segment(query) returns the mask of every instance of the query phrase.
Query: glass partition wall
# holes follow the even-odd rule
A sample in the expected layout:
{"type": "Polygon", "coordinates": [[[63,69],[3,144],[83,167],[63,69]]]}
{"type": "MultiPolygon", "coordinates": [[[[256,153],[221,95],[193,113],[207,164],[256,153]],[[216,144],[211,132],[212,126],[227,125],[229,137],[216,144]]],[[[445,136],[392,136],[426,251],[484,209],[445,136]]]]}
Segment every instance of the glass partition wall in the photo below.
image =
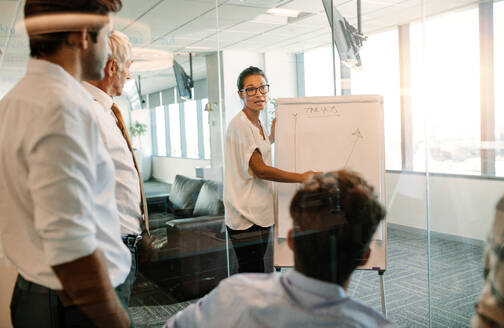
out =
{"type": "MultiPolygon", "coordinates": [[[[341,63],[337,49],[332,46],[331,32],[322,1],[279,1],[269,6],[296,10],[294,17],[273,18],[262,12],[246,25],[241,24],[232,28],[236,32],[251,28],[249,37],[243,41],[226,44],[230,30],[223,21],[219,20],[222,39],[219,44],[223,55],[222,68],[225,117],[234,109],[237,99],[227,96],[234,91],[234,79],[240,69],[254,64],[265,70],[271,85],[271,98],[289,97],[378,94],[384,97],[387,219],[387,265],[384,288],[388,318],[401,327],[422,326],[467,326],[474,312],[474,307],[482,288],[483,272],[482,265],[484,241],[491,226],[496,203],[502,194],[504,184],[499,171],[502,137],[499,128],[500,103],[497,92],[501,71],[499,61],[499,19],[501,3],[466,1],[447,2],[421,1],[407,4],[361,2],[361,30],[368,37],[360,50],[362,67],[355,69],[341,63]],[[292,66],[295,57],[296,88],[288,86],[292,66]],[[282,79],[274,80],[280,70],[282,79]],[[290,32],[282,38],[283,31],[290,32]],[[274,62],[282,56],[282,62],[274,62]]],[[[375,271],[358,270],[354,273],[348,294],[382,312],[380,280],[375,271]]],[[[335,8],[357,29],[359,22],[357,1],[332,1],[335,8]]],[[[256,9],[248,8],[248,13],[254,16],[256,9]]]]}
{"type": "Polygon", "coordinates": [[[142,106],[138,108],[131,107],[130,115],[132,124],[145,124],[147,131],[136,141],[143,154],[144,187],[148,201],[151,240],[155,251],[153,258],[148,261],[139,260],[140,264],[130,307],[131,314],[137,324],[159,326],[170,316],[207,293],[228,275],[225,234],[223,230],[222,183],[222,158],[219,88],[218,11],[215,1],[166,0],[162,1],[124,1],[124,9],[117,15],[118,29],[130,37],[133,44],[134,58],[132,80],[141,99],[142,106]]]}
{"type": "MultiPolygon", "coordinates": [[[[376,270],[355,270],[347,292],[349,296],[381,312],[386,308],[387,318],[400,327],[468,327],[483,284],[483,260],[484,242],[491,226],[497,202],[504,190],[504,96],[498,91],[504,82],[504,2],[464,0],[450,1],[327,1],[354,27],[367,37],[359,50],[361,66],[356,68],[340,59],[322,0],[123,0],[123,10],[114,17],[115,28],[128,36],[133,48],[134,61],[130,80],[126,83],[122,96],[114,99],[121,109],[130,129],[136,155],[140,160],[149,209],[154,257],[146,262],[141,259],[129,310],[136,324],[156,326],[215,288],[222,279],[238,272],[238,263],[224,223],[223,186],[226,128],[243,107],[236,84],[239,73],[249,65],[264,69],[270,88],[268,103],[260,118],[268,133],[275,116],[275,99],[318,96],[381,95],[384,101],[387,266],[382,287],[376,270]]],[[[16,24],[22,20],[22,1],[0,1],[0,98],[24,75],[28,53],[27,37],[16,24]]],[[[273,245],[269,243],[264,261],[267,273],[273,270],[273,245]]]]}

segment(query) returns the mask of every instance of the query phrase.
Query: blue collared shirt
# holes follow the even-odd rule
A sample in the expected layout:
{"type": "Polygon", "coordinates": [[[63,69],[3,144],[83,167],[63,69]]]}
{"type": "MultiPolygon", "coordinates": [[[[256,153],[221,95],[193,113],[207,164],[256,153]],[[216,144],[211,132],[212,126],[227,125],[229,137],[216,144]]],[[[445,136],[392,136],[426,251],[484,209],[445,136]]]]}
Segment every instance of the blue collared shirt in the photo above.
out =
{"type": "Polygon", "coordinates": [[[196,303],[191,305],[168,320],[164,327],[168,328],[173,327],[298,327],[302,328],[313,327],[393,327],[393,325],[377,312],[369,307],[349,298],[341,286],[309,278],[298,272],[292,270],[286,273],[258,274],[237,274],[221,282],[217,288],[196,303]]]}

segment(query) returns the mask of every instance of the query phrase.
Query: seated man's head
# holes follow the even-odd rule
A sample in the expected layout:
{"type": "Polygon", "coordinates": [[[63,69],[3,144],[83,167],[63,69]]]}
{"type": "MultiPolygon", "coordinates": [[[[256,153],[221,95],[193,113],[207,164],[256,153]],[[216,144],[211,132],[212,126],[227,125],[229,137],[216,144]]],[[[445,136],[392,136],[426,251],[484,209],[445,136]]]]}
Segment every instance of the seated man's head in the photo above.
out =
{"type": "Polygon", "coordinates": [[[112,27],[108,13],[120,11],[122,4],[122,0],[26,0],[24,10],[26,27],[30,43],[30,55],[35,58],[50,59],[59,62],[68,61],[70,57],[75,56],[80,64],[81,75],[83,79],[101,79],[103,75],[103,70],[110,51],[107,40],[112,27]]]}
{"type": "Polygon", "coordinates": [[[291,202],[290,213],[293,220],[293,228],[289,233],[289,246],[294,250],[295,266],[296,270],[310,277],[321,280],[336,283],[342,286],[346,286],[351,274],[357,266],[365,264],[369,256],[369,245],[373,235],[379,223],[385,217],[385,210],[379,202],[371,186],[363,179],[355,173],[343,170],[316,175],[309,179],[295,195],[291,202]]]}

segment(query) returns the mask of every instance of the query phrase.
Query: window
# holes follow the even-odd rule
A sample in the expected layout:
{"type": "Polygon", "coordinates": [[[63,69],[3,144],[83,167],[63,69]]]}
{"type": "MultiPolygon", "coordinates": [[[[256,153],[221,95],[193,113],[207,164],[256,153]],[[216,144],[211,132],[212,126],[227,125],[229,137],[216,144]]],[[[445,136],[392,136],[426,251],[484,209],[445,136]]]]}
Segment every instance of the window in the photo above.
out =
{"type": "Polygon", "coordinates": [[[169,119],[171,147],[171,154],[168,156],[175,157],[182,157],[182,149],[180,131],[180,125],[179,104],[169,104],[169,119]]]}
{"type": "Polygon", "coordinates": [[[153,110],[155,114],[152,123],[156,125],[153,131],[152,140],[157,156],[181,157],[195,159],[210,159],[210,140],[209,113],[203,110],[208,101],[206,98],[201,100],[191,101],[155,107],[153,110]]]}
{"type": "Polygon", "coordinates": [[[429,171],[441,173],[480,175],[480,105],[479,88],[480,77],[478,8],[438,16],[427,21],[422,29],[422,23],[411,24],[411,61],[414,158],[413,167],[415,171],[425,171],[426,134],[429,139],[429,171]]]}
{"type": "Polygon", "coordinates": [[[157,153],[155,153],[159,156],[166,156],[167,152],[166,151],[166,143],[165,126],[164,121],[165,123],[165,111],[163,106],[159,106],[155,108],[156,126],[156,139],[157,153]]]}
{"type": "Polygon", "coordinates": [[[196,101],[188,101],[184,103],[185,129],[187,158],[199,158],[198,139],[198,115],[197,110],[196,101]]]}

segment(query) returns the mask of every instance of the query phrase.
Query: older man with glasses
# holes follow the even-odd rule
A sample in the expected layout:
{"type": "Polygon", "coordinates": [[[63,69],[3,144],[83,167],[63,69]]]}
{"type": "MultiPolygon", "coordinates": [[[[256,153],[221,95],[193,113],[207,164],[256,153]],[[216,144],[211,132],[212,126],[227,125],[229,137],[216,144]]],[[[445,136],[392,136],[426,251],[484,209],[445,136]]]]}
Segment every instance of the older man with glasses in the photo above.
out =
{"type": "Polygon", "coordinates": [[[118,107],[114,102],[112,97],[121,95],[125,83],[130,77],[130,68],[132,61],[132,48],[127,36],[120,32],[113,31],[108,40],[111,52],[104,70],[104,78],[99,81],[93,81],[83,82],[83,85],[93,97],[95,101],[94,111],[97,117],[100,131],[106,147],[111,157],[115,167],[116,190],[115,194],[121,226],[121,234],[123,242],[130,250],[132,257],[132,264],[127,280],[121,287],[120,293],[129,305],[131,293],[136,276],[138,247],[142,244],[144,248],[148,248],[148,227],[146,202],[143,192],[143,186],[138,164],[135,157],[127,130],[121,113],[118,107]]]}

